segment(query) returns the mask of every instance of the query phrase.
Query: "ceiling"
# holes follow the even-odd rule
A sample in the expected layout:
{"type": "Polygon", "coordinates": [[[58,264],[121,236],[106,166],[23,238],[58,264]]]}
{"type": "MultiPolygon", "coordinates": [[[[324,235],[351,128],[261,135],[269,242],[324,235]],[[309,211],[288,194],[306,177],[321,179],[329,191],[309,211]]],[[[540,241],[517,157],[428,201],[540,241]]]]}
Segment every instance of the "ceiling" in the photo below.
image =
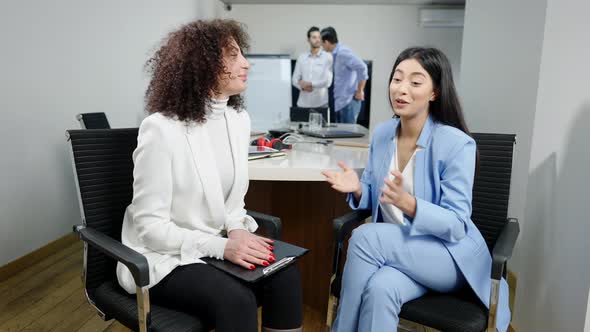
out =
{"type": "Polygon", "coordinates": [[[466,0],[220,0],[226,4],[318,4],[339,5],[343,4],[368,5],[443,5],[464,6],[466,0]]]}

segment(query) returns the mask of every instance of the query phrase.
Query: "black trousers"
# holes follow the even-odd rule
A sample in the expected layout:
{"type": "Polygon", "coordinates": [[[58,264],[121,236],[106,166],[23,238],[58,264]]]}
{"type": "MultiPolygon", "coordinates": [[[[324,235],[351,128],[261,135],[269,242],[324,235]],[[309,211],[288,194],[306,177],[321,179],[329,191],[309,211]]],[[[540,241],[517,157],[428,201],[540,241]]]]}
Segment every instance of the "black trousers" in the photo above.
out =
{"type": "Polygon", "coordinates": [[[206,264],[197,263],[178,267],[157,284],[150,289],[150,299],[153,303],[189,313],[203,319],[208,326],[214,327],[217,332],[258,331],[257,312],[258,305],[262,305],[262,326],[274,329],[293,329],[302,326],[302,301],[301,280],[299,272],[296,267],[292,265],[256,283],[248,283],[235,278],[206,264]]]}

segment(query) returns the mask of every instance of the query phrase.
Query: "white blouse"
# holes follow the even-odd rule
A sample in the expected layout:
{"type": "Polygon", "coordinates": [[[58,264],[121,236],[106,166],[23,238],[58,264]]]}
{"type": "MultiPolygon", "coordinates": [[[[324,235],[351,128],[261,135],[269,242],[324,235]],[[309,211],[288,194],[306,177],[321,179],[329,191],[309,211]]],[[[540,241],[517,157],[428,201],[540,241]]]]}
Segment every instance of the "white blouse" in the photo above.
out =
{"type": "MultiPolygon", "coordinates": [[[[416,152],[422,149],[421,147],[417,147],[411,157],[407,164],[401,173],[403,178],[402,185],[403,190],[414,196],[414,178],[415,158],[416,152]]],[[[384,222],[402,224],[400,225],[405,225],[403,213],[400,209],[392,204],[379,202],[384,222]]],[[[391,160],[389,169],[391,171],[395,170],[399,171],[398,158],[397,136],[394,140],[395,152],[391,160]]],[[[389,173],[388,176],[391,181],[394,181],[394,176],[389,173]]]]}

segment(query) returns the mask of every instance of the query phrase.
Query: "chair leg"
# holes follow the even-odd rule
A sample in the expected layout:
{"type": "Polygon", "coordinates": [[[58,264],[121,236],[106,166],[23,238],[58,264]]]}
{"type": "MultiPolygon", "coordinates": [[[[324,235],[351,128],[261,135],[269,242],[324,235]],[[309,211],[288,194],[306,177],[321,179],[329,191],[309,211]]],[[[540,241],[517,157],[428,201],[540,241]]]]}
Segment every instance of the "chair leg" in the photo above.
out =
{"type": "Polygon", "coordinates": [[[496,323],[498,306],[500,286],[500,280],[492,279],[491,285],[491,289],[489,309],[488,322],[486,332],[496,332],[496,323]]]}
{"type": "MultiPolygon", "coordinates": [[[[332,326],[335,320],[338,307],[339,299],[331,293],[331,286],[330,288],[328,296],[328,300],[326,322],[326,326],[327,326],[331,329],[332,326]]],[[[330,281],[330,287],[334,281],[336,276],[337,275],[333,274],[330,281]]]]}
{"type": "Polygon", "coordinates": [[[147,332],[150,324],[150,308],[149,291],[148,287],[137,287],[136,289],[138,312],[138,316],[139,332],[147,332]]]}
{"type": "Polygon", "coordinates": [[[335,320],[338,306],[338,298],[330,294],[329,298],[327,312],[326,321],[326,325],[331,328],[335,320]]]}

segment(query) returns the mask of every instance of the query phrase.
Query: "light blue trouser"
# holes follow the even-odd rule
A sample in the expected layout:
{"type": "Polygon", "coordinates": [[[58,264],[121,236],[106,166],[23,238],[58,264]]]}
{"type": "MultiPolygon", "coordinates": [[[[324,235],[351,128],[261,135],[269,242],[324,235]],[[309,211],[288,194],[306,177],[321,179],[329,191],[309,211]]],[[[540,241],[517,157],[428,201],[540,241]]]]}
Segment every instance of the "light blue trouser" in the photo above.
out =
{"type": "Polygon", "coordinates": [[[409,236],[407,226],[385,223],[363,224],[354,231],[350,240],[343,276],[339,308],[332,332],[357,331],[367,332],[372,331],[384,332],[397,330],[399,320],[398,315],[404,303],[419,297],[426,293],[428,288],[440,292],[448,292],[458,288],[465,283],[461,273],[447,249],[437,238],[430,236],[409,236]]]}
{"type": "Polygon", "coordinates": [[[358,116],[361,110],[362,101],[357,100],[353,97],[350,103],[336,113],[338,123],[349,123],[356,124],[358,116]]]}

